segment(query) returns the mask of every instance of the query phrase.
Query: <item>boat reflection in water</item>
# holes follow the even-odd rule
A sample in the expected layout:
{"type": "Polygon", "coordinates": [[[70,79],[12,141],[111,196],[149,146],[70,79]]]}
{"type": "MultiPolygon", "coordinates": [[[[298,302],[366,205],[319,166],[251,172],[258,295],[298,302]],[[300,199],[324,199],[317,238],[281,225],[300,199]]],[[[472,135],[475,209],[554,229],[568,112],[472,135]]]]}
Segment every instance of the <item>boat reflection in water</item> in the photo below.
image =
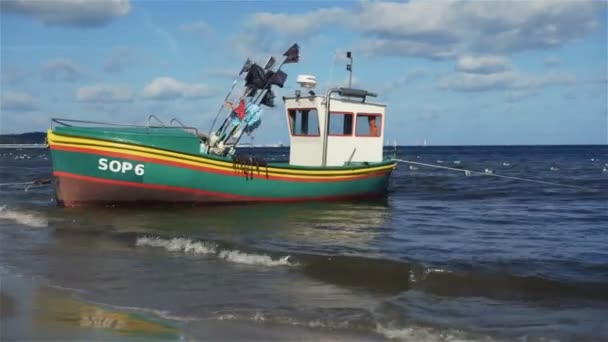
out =
{"type": "Polygon", "coordinates": [[[302,243],[318,244],[322,245],[333,244],[355,247],[362,247],[377,238],[390,214],[386,201],[382,199],[375,202],[303,203],[286,205],[274,204],[238,205],[202,207],[185,207],[181,206],[167,209],[167,207],[125,208],[118,207],[106,208],[81,208],[61,209],[60,215],[51,219],[58,235],[76,233],[89,233],[134,235],[138,236],[149,235],[167,238],[180,237],[191,239],[208,239],[236,243],[246,240],[259,242],[280,240],[288,245],[302,243]],[[61,218],[67,214],[69,219],[61,218]]]}

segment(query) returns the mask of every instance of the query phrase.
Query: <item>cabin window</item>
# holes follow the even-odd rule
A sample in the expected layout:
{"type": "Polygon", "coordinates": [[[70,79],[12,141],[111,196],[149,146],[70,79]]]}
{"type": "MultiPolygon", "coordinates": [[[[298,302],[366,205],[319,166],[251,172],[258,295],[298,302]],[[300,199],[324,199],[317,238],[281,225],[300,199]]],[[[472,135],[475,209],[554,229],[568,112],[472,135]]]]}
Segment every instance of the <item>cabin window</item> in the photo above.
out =
{"type": "Polygon", "coordinates": [[[290,128],[292,136],[319,136],[320,134],[319,123],[318,118],[318,114],[316,109],[291,109],[288,111],[289,115],[289,120],[290,128]]]}
{"type": "Polygon", "coordinates": [[[381,137],[381,126],[382,118],[381,114],[369,113],[358,113],[356,123],[356,136],[371,137],[381,137]]]}
{"type": "Polygon", "coordinates": [[[329,130],[328,135],[333,136],[352,136],[353,130],[353,113],[337,112],[331,112],[329,116],[329,130]]]}

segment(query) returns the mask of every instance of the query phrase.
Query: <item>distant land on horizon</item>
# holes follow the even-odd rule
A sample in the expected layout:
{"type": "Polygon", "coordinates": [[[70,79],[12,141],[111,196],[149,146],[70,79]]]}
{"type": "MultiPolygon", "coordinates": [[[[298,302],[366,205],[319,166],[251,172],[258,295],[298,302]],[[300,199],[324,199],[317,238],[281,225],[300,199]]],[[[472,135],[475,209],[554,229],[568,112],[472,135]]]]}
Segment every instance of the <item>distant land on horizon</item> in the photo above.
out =
{"type": "MultiPolygon", "coordinates": [[[[25,132],[27,133],[13,134],[0,134],[0,144],[45,144],[46,132],[25,132]]],[[[520,144],[504,145],[429,145],[425,146],[421,145],[398,145],[398,147],[467,147],[512,146],[517,146],[521,147],[526,146],[608,146],[608,144],[544,144],[524,145],[520,144]]],[[[260,146],[243,144],[245,145],[239,145],[244,148],[259,147],[279,147],[281,146],[270,146],[273,144],[261,144],[260,146]]],[[[393,147],[392,143],[384,146],[387,147],[393,147]]],[[[282,147],[287,147],[290,145],[285,143],[282,147]]]]}
{"type": "Polygon", "coordinates": [[[0,144],[45,144],[46,132],[26,132],[28,133],[14,134],[0,134],[0,144]]]}

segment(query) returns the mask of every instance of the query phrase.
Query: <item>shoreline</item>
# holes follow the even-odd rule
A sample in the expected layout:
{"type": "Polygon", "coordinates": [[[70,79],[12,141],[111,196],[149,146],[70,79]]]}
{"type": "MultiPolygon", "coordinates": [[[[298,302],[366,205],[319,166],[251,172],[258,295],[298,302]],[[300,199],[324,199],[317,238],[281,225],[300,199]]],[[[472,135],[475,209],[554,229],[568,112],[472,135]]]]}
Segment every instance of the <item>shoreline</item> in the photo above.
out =
{"type": "Polygon", "coordinates": [[[27,341],[53,340],[74,341],[185,341],[211,340],[216,341],[303,341],[313,340],[320,341],[383,341],[387,339],[377,334],[314,328],[251,321],[212,319],[193,319],[189,320],[170,319],[149,309],[131,309],[93,303],[82,298],[78,291],[47,285],[33,277],[15,275],[3,272],[0,284],[0,340],[27,341]]]}

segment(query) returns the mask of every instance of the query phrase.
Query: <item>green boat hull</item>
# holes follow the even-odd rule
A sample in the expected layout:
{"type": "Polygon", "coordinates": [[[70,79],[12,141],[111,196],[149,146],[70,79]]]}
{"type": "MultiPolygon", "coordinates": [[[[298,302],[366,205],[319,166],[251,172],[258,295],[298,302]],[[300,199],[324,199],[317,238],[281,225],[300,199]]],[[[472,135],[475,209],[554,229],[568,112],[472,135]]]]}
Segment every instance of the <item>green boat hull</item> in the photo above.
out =
{"type": "Polygon", "coordinates": [[[395,166],[394,161],[322,168],[292,166],[286,163],[268,163],[210,156],[196,153],[200,142],[196,136],[188,133],[175,133],[181,137],[167,138],[165,132],[140,131],[140,139],[137,130],[84,130],[65,128],[47,132],[56,184],[56,195],[59,205],[72,206],[107,203],[160,202],[202,203],[253,202],[287,202],[339,200],[380,196],[386,193],[390,175],[395,166]],[[170,141],[177,141],[179,146],[173,147],[170,141]]]}

